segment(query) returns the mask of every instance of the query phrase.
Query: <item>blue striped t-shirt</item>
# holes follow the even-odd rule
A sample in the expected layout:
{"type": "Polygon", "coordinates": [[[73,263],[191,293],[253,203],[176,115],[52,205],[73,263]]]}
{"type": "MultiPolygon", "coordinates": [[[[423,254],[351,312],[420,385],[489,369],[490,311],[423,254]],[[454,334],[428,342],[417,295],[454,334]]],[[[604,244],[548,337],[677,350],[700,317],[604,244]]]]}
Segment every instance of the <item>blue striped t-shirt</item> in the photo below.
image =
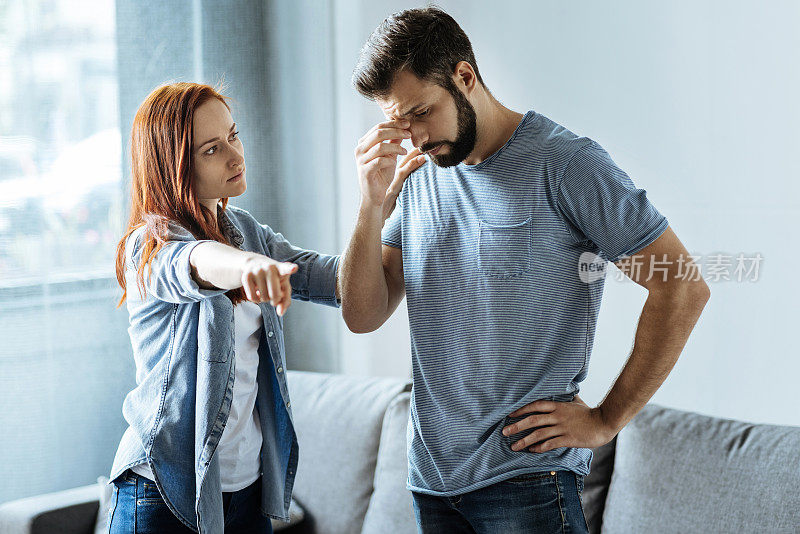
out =
{"type": "Polygon", "coordinates": [[[660,236],[669,224],[602,147],[589,138],[580,137],[538,113],[528,111],[507,144],[480,164],[440,168],[428,161],[405,181],[396,209],[383,228],[382,243],[402,249],[411,338],[413,385],[408,431],[409,490],[447,497],[474,490],[520,474],[552,470],[570,470],[581,475],[588,474],[592,453],[586,448],[560,448],[544,453],[512,452],[510,445],[526,433],[508,437],[501,434],[511,412],[537,399],[571,400],[586,376],[605,278],[586,283],[579,273],[579,260],[596,253],[601,266],[639,251],[660,236]]]}

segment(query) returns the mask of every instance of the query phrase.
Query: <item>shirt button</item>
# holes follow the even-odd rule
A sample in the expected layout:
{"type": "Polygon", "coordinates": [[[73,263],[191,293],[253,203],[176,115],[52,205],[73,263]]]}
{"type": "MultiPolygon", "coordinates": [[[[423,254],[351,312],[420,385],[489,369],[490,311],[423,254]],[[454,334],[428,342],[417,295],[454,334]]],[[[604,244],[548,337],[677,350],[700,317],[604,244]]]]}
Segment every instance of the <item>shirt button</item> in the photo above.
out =
{"type": "Polygon", "coordinates": [[[291,407],[291,403],[290,401],[286,403],[287,408],[290,408],[291,407]]]}
{"type": "Polygon", "coordinates": [[[273,331],[269,331],[268,333],[268,337],[272,338],[274,336],[274,332],[273,331]]]}
{"type": "Polygon", "coordinates": [[[556,474],[556,472],[554,471],[552,471],[550,472],[551,476],[555,476],[556,474]]]}
{"type": "Polygon", "coordinates": [[[277,372],[278,374],[279,372],[279,374],[283,372],[283,368],[282,367],[278,367],[277,372]]]}

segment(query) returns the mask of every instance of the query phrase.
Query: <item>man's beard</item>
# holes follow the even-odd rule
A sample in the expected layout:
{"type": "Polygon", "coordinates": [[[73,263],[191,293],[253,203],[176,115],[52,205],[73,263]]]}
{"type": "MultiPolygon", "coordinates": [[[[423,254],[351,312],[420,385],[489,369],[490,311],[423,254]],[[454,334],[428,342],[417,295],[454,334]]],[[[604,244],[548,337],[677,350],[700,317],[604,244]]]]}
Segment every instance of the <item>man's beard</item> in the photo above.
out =
{"type": "Polygon", "coordinates": [[[425,152],[440,145],[449,146],[450,150],[445,154],[429,155],[430,159],[439,167],[451,167],[459,164],[473,151],[476,141],[476,116],[474,108],[464,94],[454,85],[447,88],[454,99],[457,111],[457,120],[458,126],[456,139],[452,141],[447,141],[435,143],[426,143],[420,148],[425,152]]]}

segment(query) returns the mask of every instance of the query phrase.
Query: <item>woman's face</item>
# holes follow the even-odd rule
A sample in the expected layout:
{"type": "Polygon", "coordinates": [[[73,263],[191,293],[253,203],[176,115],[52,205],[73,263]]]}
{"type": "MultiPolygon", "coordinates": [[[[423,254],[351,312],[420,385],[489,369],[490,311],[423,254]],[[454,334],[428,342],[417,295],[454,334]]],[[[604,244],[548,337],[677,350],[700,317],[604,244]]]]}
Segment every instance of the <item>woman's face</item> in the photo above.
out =
{"type": "Polygon", "coordinates": [[[244,152],[243,146],[228,108],[216,98],[212,98],[197,108],[194,113],[193,122],[193,138],[192,145],[196,193],[201,203],[216,214],[216,206],[220,198],[240,196],[246,191],[244,152]]]}

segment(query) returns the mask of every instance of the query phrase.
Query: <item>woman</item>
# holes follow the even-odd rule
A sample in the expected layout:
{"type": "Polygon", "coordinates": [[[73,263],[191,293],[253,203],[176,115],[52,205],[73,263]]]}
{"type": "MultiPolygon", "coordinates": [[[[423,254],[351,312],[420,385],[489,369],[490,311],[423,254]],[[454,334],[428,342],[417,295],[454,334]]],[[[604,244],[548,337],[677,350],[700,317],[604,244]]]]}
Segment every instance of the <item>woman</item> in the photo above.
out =
{"type": "Polygon", "coordinates": [[[244,150],[224,96],[209,86],[192,83],[177,83],[159,87],[148,96],[136,113],[131,136],[132,169],[131,214],[127,232],[117,247],[116,272],[130,316],[129,332],[136,364],[136,387],[125,398],[122,411],[129,425],[120,443],[110,477],[115,486],[109,514],[110,532],[271,532],[269,517],[287,519],[298,451],[285,376],[285,360],[281,318],[294,298],[337,306],[337,272],[339,257],[298,249],[243,210],[228,205],[228,200],[246,191],[244,150]]]}

